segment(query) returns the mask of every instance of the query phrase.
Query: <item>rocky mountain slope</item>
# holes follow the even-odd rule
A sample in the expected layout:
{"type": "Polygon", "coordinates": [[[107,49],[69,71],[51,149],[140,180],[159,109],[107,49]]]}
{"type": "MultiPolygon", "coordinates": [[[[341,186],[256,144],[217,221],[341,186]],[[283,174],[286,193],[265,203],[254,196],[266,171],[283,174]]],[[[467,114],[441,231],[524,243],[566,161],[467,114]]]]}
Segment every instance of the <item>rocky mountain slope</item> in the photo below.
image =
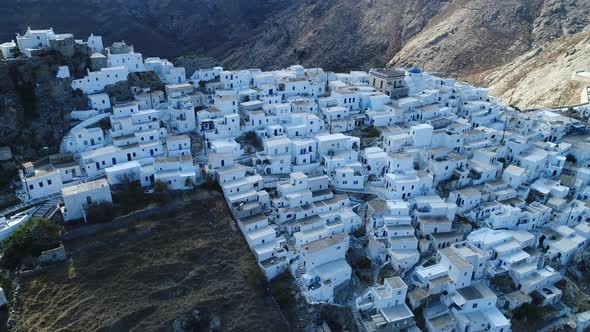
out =
{"type": "Polygon", "coordinates": [[[32,0],[2,0],[0,4],[0,40],[5,41],[15,38],[15,33],[25,31],[28,25],[34,28],[53,27],[56,32],[72,32],[79,38],[85,38],[91,33],[99,34],[108,42],[124,40],[133,43],[146,56],[174,57],[187,52],[202,54],[220,54],[216,50],[220,48],[227,49],[265,21],[269,17],[283,10],[298,1],[292,0],[235,0],[229,1],[211,0],[32,0]]]}
{"type": "Polygon", "coordinates": [[[282,12],[266,23],[267,28],[246,41],[239,47],[225,54],[223,58],[225,63],[238,67],[250,66],[256,63],[270,67],[278,67],[288,63],[298,62],[310,66],[320,66],[332,69],[367,68],[381,65],[402,66],[415,65],[476,84],[490,87],[493,93],[509,103],[525,107],[577,104],[580,86],[568,81],[574,70],[588,69],[588,41],[590,0],[521,0],[383,1],[332,0],[328,1],[307,1],[305,6],[296,6],[282,12]],[[564,60],[569,53],[575,56],[564,60]]]}
{"type": "Polygon", "coordinates": [[[124,39],[133,43],[146,55],[173,57],[185,54],[193,54],[215,58],[229,68],[258,67],[267,69],[283,67],[293,63],[322,67],[332,70],[364,69],[387,65],[416,65],[470,82],[491,87],[494,93],[508,102],[522,107],[577,103],[579,91],[571,92],[570,88],[580,87],[568,81],[573,71],[588,68],[588,41],[590,0],[301,0],[244,1],[136,0],[8,0],[1,3],[0,40],[7,40],[30,25],[36,27],[53,26],[56,31],[70,31],[83,38],[91,32],[100,33],[107,42],[124,39]]]}
{"type": "Polygon", "coordinates": [[[588,57],[590,50],[590,43],[588,38],[590,17],[588,13],[590,0],[533,0],[529,1],[511,0],[465,0],[451,2],[399,51],[389,63],[393,65],[417,64],[429,70],[440,71],[448,75],[464,79],[472,83],[490,87],[493,93],[508,103],[526,107],[577,104],[581,87],[569,80],[574,71],[590,68],[588,57]]]}

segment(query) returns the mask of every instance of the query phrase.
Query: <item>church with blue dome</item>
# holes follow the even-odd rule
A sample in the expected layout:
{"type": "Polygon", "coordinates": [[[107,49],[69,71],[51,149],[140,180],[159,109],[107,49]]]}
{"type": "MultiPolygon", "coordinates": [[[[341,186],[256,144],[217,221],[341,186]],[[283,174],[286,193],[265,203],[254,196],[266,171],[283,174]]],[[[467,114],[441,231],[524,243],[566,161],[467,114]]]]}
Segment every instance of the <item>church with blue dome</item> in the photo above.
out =
{"type": "Polygon", "coordinates": [[[412,67],[407,70],[409,72],[407,73],[414,74],[421,74],[422,72],[422,70],[418,67],[414,66],[412,67]]]}

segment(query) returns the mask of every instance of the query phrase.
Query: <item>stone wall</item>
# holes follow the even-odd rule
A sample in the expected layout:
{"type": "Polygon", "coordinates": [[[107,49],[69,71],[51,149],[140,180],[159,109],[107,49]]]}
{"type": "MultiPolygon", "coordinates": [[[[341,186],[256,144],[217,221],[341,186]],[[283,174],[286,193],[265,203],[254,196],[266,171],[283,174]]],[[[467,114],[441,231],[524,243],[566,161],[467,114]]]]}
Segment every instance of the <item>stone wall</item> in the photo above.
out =
{"type": "Polygon", "coordinates": [[[67,232],[62,235],[62,241],[70,241],[79,238],[96,234],[102,232],[112,230],[130,225],[141,220],[145,219],[171,211],[175,209],[176,205],[172,204],[165,207],[155,207],[138,210],[123,216],[117,217],[111,222],[100,224],[93,224],[84,226],[67,232]]]}
{"type": "Polygon", "coordinates": [[[62,261],[64,261],[67,257],[64,245],[60,246],[60,247],[42,252],[40,256],[39,256],[37,260],[40,265],[44,265],[62,261]]]}

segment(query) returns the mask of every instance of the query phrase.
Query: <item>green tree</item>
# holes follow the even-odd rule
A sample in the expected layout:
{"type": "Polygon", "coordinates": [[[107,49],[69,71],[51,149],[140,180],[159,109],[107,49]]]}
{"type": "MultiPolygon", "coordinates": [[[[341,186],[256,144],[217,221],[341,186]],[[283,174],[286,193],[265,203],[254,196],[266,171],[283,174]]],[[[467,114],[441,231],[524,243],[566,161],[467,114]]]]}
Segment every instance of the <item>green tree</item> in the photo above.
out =
{"type": "Polygon", "coordinates": [[[525,304],[513,311],[513,317],[518,320],[523,320],[529,322],[533,322],[538,320],[543,317],[543,309],[537,305],[531,304],[525,304]]]}
{"type": "Polygon", "coordinates": [[[159,180],[155,182],[154,187],[153,187],[155,192],[160,193],[168,191],[169,188],[168,183],[159,180]]]}
{"type": "Polygon", "coordinates": [[[116,215],[115,210],[112,203],[106,202],[99,203],[93,203],[86,207],[86,217],[88,222],[93,223],[103,223],[112,221],[116,215]]]}
{"type": "Polygon", "coordinates": [[[22,56],[22,52],[18,46],[14,46],[16,47],[12,48],[12,53],[15,58],[21,57],[22,56]]]}
{"type": "Polygon", "coordinates": [[[61,226],[48,219],[40,218],[32,218],[26,222],[16,230],[8,237],[2,241],[1,248],[3,252],[3,256],[0,260],[0,265],[6,268],[14,268],[20,263],[22,259],[28,256],[38,257],[44,251],[58,247],[60,242],[61,226]]]}
{"type": "Polygon", "coordinates": [[[574,155],[570,154],[569,153],[566,157],[566,161],[573,163],[571,164],[575,164],[577,163],[577,159],[574,155]]]}
{"type": "Polygon", "coordinates": [[[144,191],[139,182],[140,181],[133,181],[129,178],[125,178],[121,180],[120,190],[116,191],[115,195],[117,203],[123,206],[132,208],[134,207],[143,206],[145,202],[145,196],[144,191]]]}

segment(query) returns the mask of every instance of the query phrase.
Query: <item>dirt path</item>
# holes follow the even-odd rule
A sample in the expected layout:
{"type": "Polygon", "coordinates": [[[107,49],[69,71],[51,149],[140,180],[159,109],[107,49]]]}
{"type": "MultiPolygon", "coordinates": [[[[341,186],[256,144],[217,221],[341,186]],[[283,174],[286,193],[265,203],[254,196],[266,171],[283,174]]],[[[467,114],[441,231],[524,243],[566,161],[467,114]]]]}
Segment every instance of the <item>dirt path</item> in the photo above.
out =
{"type": "Polygon", "coordinates": [[[47,272],[23,281],[17,306],[20,319],[19,330],[26,331],[170,331],[177,318],[198,309],[203,318],[195,330],[209,329],[211,319],[219,319],[222,331],[285,331],[289,329],[269,296],[256,282],[258,268],[241,235],[231,227],[231,218],[220,194],[202,193],[182,205],[176,214],[139,222],[131,226],[65,244],[68,251],[76,251],[88,247],[64,263],[56,265],[47,272]]]}

